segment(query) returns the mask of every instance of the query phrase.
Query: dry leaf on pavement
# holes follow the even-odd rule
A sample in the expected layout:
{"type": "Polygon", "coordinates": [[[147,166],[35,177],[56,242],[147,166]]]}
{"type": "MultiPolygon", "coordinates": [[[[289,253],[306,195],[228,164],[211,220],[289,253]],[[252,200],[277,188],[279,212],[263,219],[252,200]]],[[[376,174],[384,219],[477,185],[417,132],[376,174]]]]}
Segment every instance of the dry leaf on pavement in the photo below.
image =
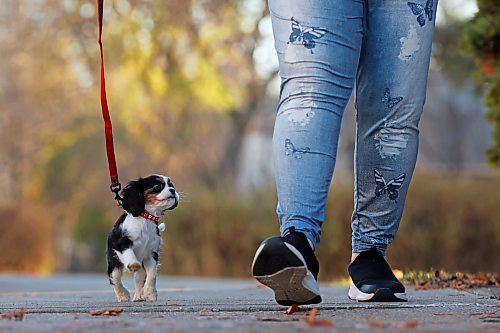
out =
{"type": "Polygon", "coordinates": [[[12,311],[4,312],[0,313],[0,318],[3,319],[11,320],[14,319],[17,321],[21,321],[24,319],[26,312],[25,308],[21,308],[17,311],[12,311]]]}
{"type": "Polygon", "coordinates": [[[123,308],[110,308],[112,309],[107,309],[93,310],[89,311],[90,315],[95,316],[115,316],[119,315],[123,312],[123,308]]]}
{"type": "Polygon", "coordinates": [[[284,314],[290,315],[295,313],[298,312],[306,312],[306,310],[301,308],[296,304],[293,304],[293,305],[289,307],[285,312],[284,310],[284,314]]]}
{"type": "Polygon", "coordinates": [[[392,328],[414,328],[418,326],[418,322],[416,321],[405,321],[407,322],[403,322],[391,323],[389,326],[392,328]]]}
{"type": "Polygon", "coordinates": [[[317,316],[317,308],[313,308],[310,312],[308,316],[304,317],[303,320],[307,325],[312,326],[314,326],[335,327],[335,323],[329,320],[325,319],[318,319],[317,316]]]}
{"type": "Polygon", "coordinates": [[[388,324],[384,324],[381,320],[374,320],[369,316],[365,316],[365,320],[369,328],[379,329],[386,328],[414,328],[418,326],[418,321],[395,322],[392,322],[388,324]]]}
{"type": "Polygon", "coordinates": [[[295,317],[280,318],[274,317],[264,317],[260,318],[257,318],[258,321],[269,322],[284,322],[299,321],[299,319],[295,317]]]}
{"type": "Polygon", "coordinates": [[[365,320],[367,324],[368,327],[371,328],[381,329],[384,326],[382,321],[380,320],[372,320],[370,316],[365,316],[365,320]]]}
{"type": "Polygon", "coordinates": [[[451,288],[461,290],[470,288],[487,287],[496,287],[500,286],[500,273],[483,273],[481,272],[474,274],[458,272],[454,274],[450,274],[443,271],[436,270],[431,278],[423,279],[412,279],[414,278],[407,279],[407,282],[413,283],[417,290],[424,290],[444,288],[451,288]]]}

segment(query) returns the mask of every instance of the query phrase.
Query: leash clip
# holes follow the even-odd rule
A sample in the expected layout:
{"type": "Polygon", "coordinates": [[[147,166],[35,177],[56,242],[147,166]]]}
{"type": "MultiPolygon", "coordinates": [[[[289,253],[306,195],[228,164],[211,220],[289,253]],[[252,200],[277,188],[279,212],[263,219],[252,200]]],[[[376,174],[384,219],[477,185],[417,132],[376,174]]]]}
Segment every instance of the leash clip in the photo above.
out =
{"type": "Polygon", "coordinates": [[[116,200],[119,206],[123,206],[122,205],[123,198],[119,195],[119,193],[121,190],[121,185],[118,181],[118,183],[114,183],[110,185],[110,189],[115,195],[114,199],[116,200]]]}

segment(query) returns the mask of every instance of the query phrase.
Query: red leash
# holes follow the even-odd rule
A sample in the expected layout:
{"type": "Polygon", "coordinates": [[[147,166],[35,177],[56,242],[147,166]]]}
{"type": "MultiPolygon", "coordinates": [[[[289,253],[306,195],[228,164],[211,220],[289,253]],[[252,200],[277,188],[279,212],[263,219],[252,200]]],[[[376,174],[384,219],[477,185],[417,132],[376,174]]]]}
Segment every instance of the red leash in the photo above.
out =
{"type": "Polygon", "coordinates": [[[107,101],[105,85],[104,58],[101,38],[102,34],[103,14],[103,4],[104,0],[97,0],[98,30],[98,40],[100,51],[100,96],[102,115],[104,120],[106,149],[110,178],[111,182],[110,189],[115,195],[115,199],[120,206],[122,199],[119,194],[121,189],[121,185],[118,178],[118,174],[114,150],[112,127],[107,101]]]}

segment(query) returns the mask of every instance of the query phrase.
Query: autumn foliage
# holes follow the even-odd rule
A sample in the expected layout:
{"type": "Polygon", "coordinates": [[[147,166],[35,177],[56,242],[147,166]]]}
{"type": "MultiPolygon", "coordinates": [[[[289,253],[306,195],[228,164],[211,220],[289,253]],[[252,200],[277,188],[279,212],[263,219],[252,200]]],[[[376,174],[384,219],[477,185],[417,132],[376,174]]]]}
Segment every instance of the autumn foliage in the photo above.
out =
{"type": "MultiPolygon", "coordinates": [[[[175,211],[167,213],[161,273],[216,276],[248,276],[253,253],[263,239],[278,232],[275,191],[269,178],[261,180],[259,189],[242,191],[237,188],[237,161],[246,135],[253,131],[271,134],[277,95],[276,68],[269,65],[275,57],[274,50],[261,47],[267,37],[262,33],[270,24],[265,1],[173,1],[108,0],[105,7],[104,41],[108,100],[114,129],[116,155],[122,183],[156,171],[172,177],[183,199],[175,211]]],[[[108,189],[109,182],[99,101],[99,54],[94,0],[51,1],[3,0],[0,9],[0,32],[0,47],[2,54],[0,65],[0,251],[0,271],[44,273],[63,271],[87,271],[104,272],[106,234],[121,213],[108,189]]],[[[442,174],[425,173],[415,176],[399,233],[388,255],[394,267],[417,269],[444,268],[450,271],[499,271],[500,263],[492,253],[500,252],[500,223],[498,209],[500,180],[496,177],[446,177],[442,174]]],[[[350,251],[350,221],[353,205],[353,179],[336,176],[329,199],[326,221],[318,254],[321,264],[320,278],[325,280],[345,274],[350,251]]],[[[492,59],[485,54],[483,67],[487,73],[492,71],[492,59]]],[[[251,159],[247,166],[255,168],[251,159]]]]}
{"type": "Polygon", "coordinates": [[[481,84],[485,86],[486,90],[486,94],[485,98],[489,111],[487,116],[493,127],[493,142],[487,153],[487,157],[491,164],[500,169],[500,19],[500,7],[497,0],[477,0],[479,10],[476,14],[465,26],[462,42],[463,50],[476,62],[476,77],[481,84]]]}

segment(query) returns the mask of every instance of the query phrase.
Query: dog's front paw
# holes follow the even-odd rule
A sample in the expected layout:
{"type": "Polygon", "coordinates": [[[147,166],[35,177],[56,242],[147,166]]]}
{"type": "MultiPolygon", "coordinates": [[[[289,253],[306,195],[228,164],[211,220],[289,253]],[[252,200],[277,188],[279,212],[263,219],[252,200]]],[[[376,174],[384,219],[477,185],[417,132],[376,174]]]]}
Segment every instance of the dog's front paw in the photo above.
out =
{"type": "Polygon", "coordinates": [[[130,301],[130,293],[125,289],[115,293],[117,297],[119,302],[126,302],[130,301]]]}
{"type": "Polygon", "coordinates": [[[132,302],[141,302],[145,301],[145,299],[142,293],[143,292],[137,292],[137,290],[134,294],[134,296],[132,300],[134,301],[132,302]]]}
{"type": "Polygon", "coordinates": [[[152,288],[151,289],[147,288],[149,289],[145,289],[143,295],[143,299],[148,302],[155,302],[157,299],[158,293],[157,295],[157,290],[152,288]]]}
{"type": "Polygon", "coordinates": [[[133,262],[127,265],[127,269],[132,272],[135,272],[141,269],[142,268],[141,264],[137,261],[133,262]]]}

